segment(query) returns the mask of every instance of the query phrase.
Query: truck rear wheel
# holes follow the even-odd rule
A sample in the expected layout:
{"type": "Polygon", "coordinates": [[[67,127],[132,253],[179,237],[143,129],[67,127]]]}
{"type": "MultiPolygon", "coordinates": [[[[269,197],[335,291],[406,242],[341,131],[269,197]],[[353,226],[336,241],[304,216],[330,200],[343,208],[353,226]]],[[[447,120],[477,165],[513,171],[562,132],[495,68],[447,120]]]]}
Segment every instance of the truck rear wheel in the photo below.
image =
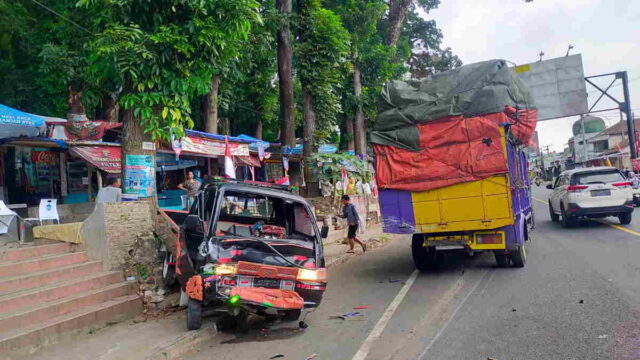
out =
{"type": "Polygon", "coordinates": [[[423,246],[424,242],[424,236],[421,234],[414,234],[412,238],[412,255],[414,262],[416,268],[420,271],[425,271],[429,269],[433,266],[436,252],[434,247],[428,247],[423,246]]]}
{"type": "Polygon", "coordinates": [[[511,253],[510,257],[515,267],[522,268],[525,266],[526,262],[526,252],[525,245],[523,244],[519,246],[518,246],[517,250],[511,253]]]}
{"type": "Polygon", "coordinates": [[[496,251],[495,253],[494,251],[494,255],[496,262],[497,266],[501,268],[505,268],[509,266],[509,256],[503,252],[496,251]]]}

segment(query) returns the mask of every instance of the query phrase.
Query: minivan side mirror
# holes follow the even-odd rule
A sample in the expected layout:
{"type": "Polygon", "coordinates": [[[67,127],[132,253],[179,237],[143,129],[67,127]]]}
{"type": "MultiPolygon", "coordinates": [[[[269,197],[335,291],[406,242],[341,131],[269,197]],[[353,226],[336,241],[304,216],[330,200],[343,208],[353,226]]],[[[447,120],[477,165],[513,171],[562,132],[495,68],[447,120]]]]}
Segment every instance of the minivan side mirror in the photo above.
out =
{"type": "Polygon", "coordinates": [[[323,225],[325,226],[322,226],[320,234],[322,239],[326,239],[328,237],[329,227],[328,225],[323,225]]]}
{"type": "Polygon", "coordinates": [[[549,184],[545,186],[547,187],[545,188],[550,189],[554,189],[553,184],[549,184]]]}
{"type": "Polygon", "coordinates": [[[185,230],[190,231],[196,231],[200,229],[201,231],[201,222],[198,216],[194,214],[191,214],[186,217],[184,224],[185,230]]]}

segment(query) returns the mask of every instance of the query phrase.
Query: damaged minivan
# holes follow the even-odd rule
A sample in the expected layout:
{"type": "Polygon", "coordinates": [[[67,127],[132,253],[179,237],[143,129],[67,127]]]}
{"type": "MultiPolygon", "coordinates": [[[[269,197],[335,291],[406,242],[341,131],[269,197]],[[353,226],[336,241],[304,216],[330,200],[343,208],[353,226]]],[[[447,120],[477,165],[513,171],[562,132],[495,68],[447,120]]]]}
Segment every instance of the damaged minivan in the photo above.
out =
{"type": "Polygon", "coordinates": [[[327,275],[323,255],[322,238],[327,236],[328,226],[319,231],[312,209],[303,198],[294,194],[286,187],[264,183],[231,181],[214,178],[204,181],[195,201],[182,225],[176,251],[176,273],[182,289],[188,297],[187,328],[191,330],[201,328],[203,308],[209,307],[232,316],[239,322],[246,322],[247,315],[252,313],[267,317],[276,317],[285,320],[298,320],[303,312],[317,307],[321,302],[327,283],[327,275]]]}

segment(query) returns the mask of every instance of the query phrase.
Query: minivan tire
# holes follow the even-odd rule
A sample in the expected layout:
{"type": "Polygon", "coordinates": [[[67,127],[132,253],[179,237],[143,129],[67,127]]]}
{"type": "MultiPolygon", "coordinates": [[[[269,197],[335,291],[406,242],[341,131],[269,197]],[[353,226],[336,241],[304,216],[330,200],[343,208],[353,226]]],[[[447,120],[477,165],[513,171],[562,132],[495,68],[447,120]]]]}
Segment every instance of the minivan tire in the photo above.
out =
{"type": "Polygon", "coordinates": [[[202,301],[196,300],[189,297],[187,308],[187,330],[197,330],[201,328],[202,324],[202,301]]]}
{"type": "Polygon", "coordinates": [[[626,225],[630,224],[632,220],[632,213],[628,212],[630,213],[622,213],[618,215],[618,218],[621,224],[626,225]]]}

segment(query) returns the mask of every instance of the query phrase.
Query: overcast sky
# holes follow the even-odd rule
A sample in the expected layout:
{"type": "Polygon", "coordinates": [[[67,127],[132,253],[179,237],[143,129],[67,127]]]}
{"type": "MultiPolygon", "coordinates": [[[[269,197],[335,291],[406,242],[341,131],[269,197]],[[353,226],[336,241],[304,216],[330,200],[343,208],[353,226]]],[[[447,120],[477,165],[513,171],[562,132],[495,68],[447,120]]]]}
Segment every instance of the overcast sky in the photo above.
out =
{"type": "MultiPolygon", "coordinates": [[[[541,50],[545,53],[544,59],[564,56],[569,43],[575,47],[570,54],[582,53],[585,76],[626,70],[629,74],[631,94],[631,107],[640,117],[640,0],[535,0],[529,4],[522,0],[441,0],[441,5],[426,16],[436,20],[444,35],[444,45],[452,48],[465,64],[496,58],[502,58],[520,65],[536,61],[541,50]]],[[[539,122],[538,129],[541,146],[550,145],[552,150],[562,151],[571,135],[571,126],[575,117],[539,122]]],[[[601,114],[609,126],[620,120],[620,114],[616,111],[601,114]]],[[[597,98],[598,94],[594,88],[587,85],[590,106],[597,98]]],[[[598,108],[603,109],[615,107],[611,102],[604,102],[598,108]]],[[[621,86],[613,87],[622,100],[621,86]]]]}

